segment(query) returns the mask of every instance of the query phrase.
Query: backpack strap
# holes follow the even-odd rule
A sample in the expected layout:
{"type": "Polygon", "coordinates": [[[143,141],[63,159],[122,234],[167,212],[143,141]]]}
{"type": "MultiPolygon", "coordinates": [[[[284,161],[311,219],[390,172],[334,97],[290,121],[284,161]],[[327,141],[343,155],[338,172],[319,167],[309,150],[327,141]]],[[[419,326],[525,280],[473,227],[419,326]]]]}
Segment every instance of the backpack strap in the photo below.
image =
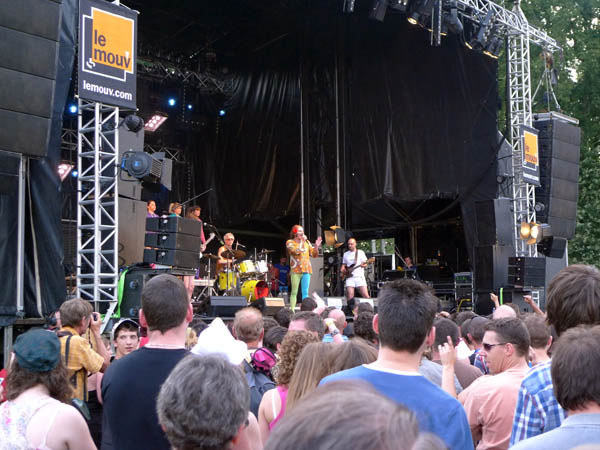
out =
{"type": "MultiPolygon", "coordinates": [[[[69,332],[57,332],[58,337],[67,337],[65,345],[65,365],[68,369],[69,354],[70,346],[70,341],[73,336],[73,334],[69,332]]],[[[74,372],[74,373],[70,379],[71,384],[77,389],[77,376],[80,372],[85,372],[83,368],[74,372]]],[[[84,377],[83,392],[84,400],[86,403],[88,398],[87,387],[87,380],[84,373],[84,377]]]]}

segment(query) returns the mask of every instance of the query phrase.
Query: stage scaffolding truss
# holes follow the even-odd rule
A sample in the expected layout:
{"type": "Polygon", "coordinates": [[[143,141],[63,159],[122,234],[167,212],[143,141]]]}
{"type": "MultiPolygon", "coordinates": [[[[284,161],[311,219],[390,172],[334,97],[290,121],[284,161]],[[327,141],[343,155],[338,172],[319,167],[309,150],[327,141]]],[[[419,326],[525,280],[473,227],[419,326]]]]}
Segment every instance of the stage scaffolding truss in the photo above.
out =
{"type": "Polygon", "coordinates": [[[119,117],[119,107],[78,99],[79,111],[77,137],[77,165],[79,173],[77,187],[77,296],[94,303],[94,310],[106,313],[102,326],[103,331],[115,308],[118,301],[118,188],[117,178],[119,163],[118,133],[119,117]]]}

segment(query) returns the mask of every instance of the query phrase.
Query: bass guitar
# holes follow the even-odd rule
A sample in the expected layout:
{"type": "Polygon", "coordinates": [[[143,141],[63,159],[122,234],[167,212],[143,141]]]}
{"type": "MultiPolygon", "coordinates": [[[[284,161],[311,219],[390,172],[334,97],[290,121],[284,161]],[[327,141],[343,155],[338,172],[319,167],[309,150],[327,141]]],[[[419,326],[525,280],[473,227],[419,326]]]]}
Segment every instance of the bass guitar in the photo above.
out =
{"type": "MultiPolygon", "coordinates": [[[[341,279],[344,280],[349,277],[351,277],[354,270],[360,267],[364,267],[360,264],[358,265],[354,264],[346,267],[346,271],[341,274],[341,279]]],[[[367,266],[374,263],[375,261],[375,257],[371,257],[363,264],[367,265],[367,266]]]]}

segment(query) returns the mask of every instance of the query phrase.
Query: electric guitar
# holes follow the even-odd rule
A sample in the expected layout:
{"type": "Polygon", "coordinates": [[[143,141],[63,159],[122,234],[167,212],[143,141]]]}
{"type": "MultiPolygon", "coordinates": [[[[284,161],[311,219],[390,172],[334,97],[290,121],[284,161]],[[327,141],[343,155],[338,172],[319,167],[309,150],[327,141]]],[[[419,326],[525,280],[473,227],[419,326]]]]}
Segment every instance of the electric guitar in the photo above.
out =
{"type": "MultiPolygon", "coordinates": [[[[215,237],[216,236],[214,232],[213,234],[212,231],[209,235],[209,238],[205,241],[204,245],[203,243],[205,250],[208,245],[215,237]]],[[[199,258],[201,259],[203,256],[203,254],[201,250],[199,253],[199,258]]]]}
{"type": "MultiPolygon", "coordinates": [[[[358,265],[354,264],[346,267],[346,271],[341,274],[341,279],[344,280],[349,277],[351,277],[354,270],[363,266],[360,264],[358,265]]],[[[364,264],[369,265],[374,263],[376,258],[372,257],[367,260],[364,264]]]]}

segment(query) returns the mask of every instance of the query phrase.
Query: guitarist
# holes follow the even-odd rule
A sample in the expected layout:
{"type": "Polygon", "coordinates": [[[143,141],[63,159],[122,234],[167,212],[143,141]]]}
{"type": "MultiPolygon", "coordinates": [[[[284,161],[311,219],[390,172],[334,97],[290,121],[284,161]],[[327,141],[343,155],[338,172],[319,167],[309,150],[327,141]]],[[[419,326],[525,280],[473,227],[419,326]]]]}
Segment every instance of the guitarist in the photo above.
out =
{"type": "Polygon", "coordinates": [[[364,273],[364,268],[367,264],[367,258],[364,251],[357,249],[357,244],[355,238],[350,238],[347,243],[348,250],[344,254],[341,269],[341,274],[345,282],[347,302],[347,310],[351,312],[353,310],[355,302],[355,290],[358,290],[361,298],[370,298],[364,273]]]}

